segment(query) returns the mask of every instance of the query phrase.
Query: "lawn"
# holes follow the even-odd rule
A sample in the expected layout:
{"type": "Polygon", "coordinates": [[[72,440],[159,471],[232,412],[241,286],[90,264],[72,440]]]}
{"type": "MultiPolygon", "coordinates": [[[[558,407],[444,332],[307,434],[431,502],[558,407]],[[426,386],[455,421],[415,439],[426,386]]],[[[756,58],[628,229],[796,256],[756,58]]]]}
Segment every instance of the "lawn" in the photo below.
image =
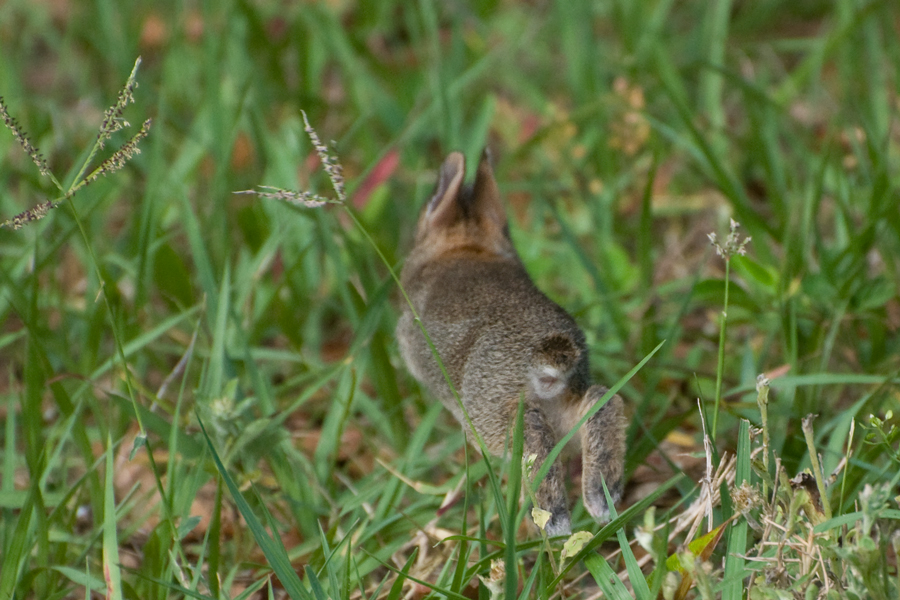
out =
{"type": "Polygon", "coordinates": [[[153,2],[5,0],[0,9],[0,307],[0,598],[599,598],[896,598],[900,592],[900,7],[896,0],[584,0],[436,2],[431,0],[153,2]],[[530,503],[520,498],[521,457],[484,459],[466,440],[456,420],[405,370],[394,333],[403,297],[396,280],[444,156],[459,149],[473,166],[485,146],[491,149],[514,243],[535,283],[574,316],[587,335],[594,380],[620,391],[628,418],[625,498],[611,524],[594,523],[579,500],[580,464],[568,466],[575,539],[549,539],[531,523],[530,503]],[[332,160],[339,162],[346,188],[335,186],[332,160]],[[330,158],[317,151],[307,128],[322,139],[330,158]]]}

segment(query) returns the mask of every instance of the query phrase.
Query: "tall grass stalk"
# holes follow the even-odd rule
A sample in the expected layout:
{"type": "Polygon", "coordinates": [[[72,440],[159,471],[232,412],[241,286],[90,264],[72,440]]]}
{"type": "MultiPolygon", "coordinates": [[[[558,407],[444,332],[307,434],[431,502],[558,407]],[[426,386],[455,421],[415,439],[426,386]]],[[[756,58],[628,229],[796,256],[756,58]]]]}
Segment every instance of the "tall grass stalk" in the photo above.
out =
{"type": "MultiPolygon", "coordinates": [[[[90,183],[121,169],[140,152],[139,143],[149,134],[151,119],[145,120],[139,131],[117,150],[86,175],[91,164],[113,134],[130,125],[122,118],[128,103],[134,103],[134,91],[137,87],[136,75],[142,59],[138,57],[114,105],[107,109],[93,145],[68,186],[64,187],[54,175],[38,150],[11,116],[0,97],[0,115],[23,149],[38,167],[41,174],[49,178],[63,196],[45,202],[1,223],[0,228],[8,227],[18,229],[29,223],[43,219],[51,209],[56,208],[90,183]]],[[[75,204],[70,201],[69,206],[96,276],[107,313],[118,359],[121,365],[123,380],[139,429],[129,456],[130,461],[142,447],[146,448],[151,472],[160,497],[163,516],[173,531],[177,530],[160,474],[160,470],[147,438],[147,433],[135,389],[136,387],[124,348],[124,336],[116,313],[113,308],[105,278],[94,250],[93,243],[86,231],[75,204]]],[[[104,503],[104,573],[108,586],[108,597],[122,598],[121,577],[118,556],[118,541],[115,536],[115,502],[112,479],[113,465],[111,458],[107,461],[104,503]]],[[[176,540],[174,551],[183,562],[184,556],[180,545],[176,540]]],[[[107,439],[107,452],[111,454],[113,450],[112,440],[107,439]]]]}
{"type": "Polygon", "coordinates": [[[761,373],[757,378],[757,403],[760,413],[762,436],[762,455],[763,467],[767,477],[762,480],[762,494],[764,497],[768,496],[768,476],[770,473],[770,438],[768,418],[768,400],[770,384],[768,379],[761,373]]]}
{"type": "MultiPolygon", "coordinates": [[[[134,102],[134,91],[137,87],[136,74],[142,59],[138,57],[115,104],[107,110],[94,143],[69,186],[65,188],[54,175],[37,148],[33,146],[26,135],[11,116],[0,98],[0,115],[19,143],[39,168],[42,175],[49,177],[57,189],[63,193],[62,197],[48,201],[1,223],[0,228],[7,227],[18,229],[27,223],[44,218],[50,209],[73,197],[76,192],[93,181],[120,169],[140,151],[138,144],[149,132],[151,120],[144,121],[140,131],[89,174],[85,174],[99,151],[103,149],[113,133],[130,125],[122,118],[127,105],[134,102]]],[[[124,381],[135,411],[141,434],[136,440],[132,455],[146,440],[146,434],[137,405],[131,374],[123,348],[122,335],[109,298],[102,271],[94,252],[92,243],[73,204],[71,210],[95,271],[109,316],[117,350],[124,374],[124,381]]]]}
{"type": "Polygon", "coordinates": [[[726,258],[725,263],[724,289],[723,308],[720,317],[720,326],[718,346],[716,373],[716,384],[715,388],[713,421],[710,434],[714,442],[715,441],[718,429],[718,417],[720,408],[721,400],[722,381],[724,372],[725,348],[729,296],[730,276],[730,260],[726,258]]]}
{"type": "Polygon", "coordinates": [[[722,392],[722,383],[724,372],[726,329],[727,324],[729,301],[730,267],[731,258],[735,255],[744,255],[746,251],[745,247],[751,240],[750,236],[741,241],[738,233],[739,223],[731,218],[728,236],[723,243],[719,244],[715,233],[708,234],[711,243],[716,249],[717,255],[724,259],[725,265],[723,308],[720,317],[720,324],[715,387],[714,408],[712,427],[710,434],[714,442],[718,429],[718,417],[720,408],[722,392]]]}
{"type": "Polygon", "coordinates": [[[822,469],[815,443],[812,422],[815,417],[814,415],[807,415],[802,421],[802,429],[809,453],[809,457],[819,494],[820,500],[826,519],[831,519],[832,513],[827,491],[826,491],[824,474],[822,469]]]}

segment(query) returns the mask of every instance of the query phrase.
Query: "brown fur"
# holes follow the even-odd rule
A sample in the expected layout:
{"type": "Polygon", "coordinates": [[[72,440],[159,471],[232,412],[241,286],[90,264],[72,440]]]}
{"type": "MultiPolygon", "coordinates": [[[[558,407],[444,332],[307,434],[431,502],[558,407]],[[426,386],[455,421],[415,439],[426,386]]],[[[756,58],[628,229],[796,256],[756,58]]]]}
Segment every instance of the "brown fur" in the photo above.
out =
{"type": "MultiPolygon", "coordinates": [[[[482,157],[473,186],[464,187],[465,163],[461,153],[451,153],[442,165],[436,192],[419,219],[415,243],[400,278],[474,426],[491,453],[502,454],[519,398],[525,398],[525,456],[536,455],[536,470],[561,436],[565,435],[607,390],[590,384],[588,358],[583,334],[569,315],[534,286],[510,241],[504,208],[487,156],[482,157]]],[[[607,520],[609,512],[601,481],[605,481],[614,502],[620,498],[623,484],[624,424],[622,399],[616,395],[587,422],[580,434],[584,467],[583,486],[585,507],[597,520],[607,520]]],[[[463,425],[465,418],[409,308],[405,306],[397,329],[402,355],[412,374],[435,394],[463,425]]],[[[555,463],[537,489],[538,504],[552,515],[546,529],[552,536],[569,532],[570,523],[561,468],[555,463]]]]}

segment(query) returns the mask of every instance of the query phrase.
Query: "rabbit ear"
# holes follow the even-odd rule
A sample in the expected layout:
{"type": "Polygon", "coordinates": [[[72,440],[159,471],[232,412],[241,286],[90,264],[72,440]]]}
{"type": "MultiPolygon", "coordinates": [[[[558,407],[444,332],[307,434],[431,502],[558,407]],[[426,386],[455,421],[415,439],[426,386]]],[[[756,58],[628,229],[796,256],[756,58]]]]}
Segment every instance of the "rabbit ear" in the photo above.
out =
{"type": "Polygon", "coordinates": [[[486,147],[482,154],[473,188],[473,205],[476,212],[484,217],[488,217],[501,226],[506,223],[506,216],[499,190],[492,170],[490,153],[486,147]]]}
{"type": "Polygon", "coordinates": [[[440,169],[438,184],[434,195],[429,203],[428,210],[428,219],[431,225],[449,225],[456,219],[459,209],[457,201],[465,175],[465,159],[463,154],[459,152],[453,152],[447,156],[440,169]]]}

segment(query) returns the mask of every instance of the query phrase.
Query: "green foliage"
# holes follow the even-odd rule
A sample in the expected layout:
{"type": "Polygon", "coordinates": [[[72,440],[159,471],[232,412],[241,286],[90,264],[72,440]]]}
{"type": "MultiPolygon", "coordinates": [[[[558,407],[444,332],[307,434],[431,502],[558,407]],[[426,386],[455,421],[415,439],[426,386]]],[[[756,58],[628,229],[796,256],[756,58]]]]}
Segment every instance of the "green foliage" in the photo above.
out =
{"type": "Polygon", "coordinates": [[[92,592],[127,598],[245,598],[283,588],[298,598],[404,598],[412,589],[445,597],[587,597],[601,587],[609,597],[673,595],[689,575],[700,597],[755,597],[897,596],[897,503],[900,352],[900,222],[897,216],[899,6],[891,0],[708,2],[559,0],[547,3],[401,1],[136,3],[8,0],[0,5],[0,90],[5,128],[0,131],[0,220],[22,229],[0,228],[0,598],[84,598],[92,592]],[[520,527],[531,508],[517,494],[522,463],[473,456],[458,425],[402,370],[393,334],[400,295],[393,280],[443,154],[457,148],[473,159],[487,143],[494,149],[497,176],[509,203],[511,235],[537,285],[574,314],[587,332],[596,381],[615,384],[632,407],[627,470],[659,485],[601,528],[576,506],[572,527],[591,536],[575,556],[560,556],[564,544],[520,527]],[[705,491],[682,473],[676,440],[692,434],[697,451],[707,425],[716,444],[709,454],[713,469],[737,456],[713,509],[713,537],[676,527],[705,491]],[[305,207],[233,192],[270,186],[330,197],[332,190],[304,127],[301,109],[344,166],[344,206],[305,207]],[[753,241],[726,263],[711,252],[706,234],[726,232],[731,217],[753,241]],[[759,373],[769,373],[771,389],[762,414],[754,391],[759,373]],[[812,539],[822,563],[802,563],[799,539],[812,539]],[[150,118],[154,127],[136,139],[117,126],[150,118]],[[651,558],[645,565],[627,545],[637,537],[651,558]],[[817,475],[807,488],[790,481],[806,468],[817,475]]]}

